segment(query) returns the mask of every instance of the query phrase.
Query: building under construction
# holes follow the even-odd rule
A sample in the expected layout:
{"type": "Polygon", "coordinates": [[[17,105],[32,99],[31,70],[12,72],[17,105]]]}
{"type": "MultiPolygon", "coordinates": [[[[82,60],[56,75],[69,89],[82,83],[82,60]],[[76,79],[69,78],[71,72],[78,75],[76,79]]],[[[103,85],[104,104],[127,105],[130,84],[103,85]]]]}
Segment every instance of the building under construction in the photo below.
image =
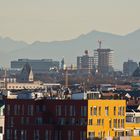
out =
{"type": "Polygon", "coordinates": [[[113,71],[112,60],[112,58],[113,50],[109,49],[102,49],[101,47],[101,43],[103,42],[99,41],[98,40],[99,44],[99,48],[96,50],[94,50],[94,61],[97,68],[99,74],[106,75],[107,75],[111,72],[113,71]]]}

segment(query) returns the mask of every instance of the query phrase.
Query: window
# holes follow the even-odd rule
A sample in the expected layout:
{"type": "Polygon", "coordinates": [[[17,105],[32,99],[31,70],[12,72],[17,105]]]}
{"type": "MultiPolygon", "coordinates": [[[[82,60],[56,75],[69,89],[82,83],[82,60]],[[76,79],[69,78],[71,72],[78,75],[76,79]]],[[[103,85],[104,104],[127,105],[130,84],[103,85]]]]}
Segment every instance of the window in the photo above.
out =
{"type": "Polygon", "coordinates": [[[102,136],[102,131],[99,131],[98,133],[98,137],[101,138],[102,136]]]}
{"type": "Polygon", "coordinates": [[[34,130],[34,140],[39,140],[39,130],[34,130]]]}
{"type": "Polygon", "coordinates": [[[10,105],[7,105],[7,115],[10,115],[10,105]]]}
{"type": "Polygon", "coordinates": [[[124,119],[121,119],[121,128],[124,128],[124,119]]]}
{"type": "Polygon", "coordinates": [[[86,140],[87,138],[86,139],[87,135],[86,137],[86,131],[80,131],[80,140],[86,140]]]}
{"type": "Polygon", "coordinates": [[[24,105],[22,105],[22,115],[24,115],[24,105]]]}
{"type": "Polygon", "coordinates": [[[74,125],[75,123],[75,118],[70,118],[68,123],[71,125],[74,125]]]}
{"type": "Polygon", "coordinates": [[[35,123],[39,125],[40,125],[44,122],[43,121],[41,117],[37,117],[35,120],[35,123]]]}
{"type": "Polygon", "coordinates": [[[110,136],[110,131],[108,131],[108,136],[110,136]]]}
{"type": "Polygon", "coordinates": [[[51,140],[51,130],[46,130],[45,133],[45,140],[51,140]]]}
{"type": "Polygon", "coordinates": [[[119,136],[124,136],[124,132],[118,132],[118,136],[121,137],[119,136]]]}
{"type": "Polygon", "coordinates": [[[101,125],[101,119],[97,119],[97,125],[101,125]]]}
{"type": "Polygon", "coordinates": [[[115,137],[117,137],[117,131],[115,131],[115,137]]]}
{"type": "Polygon", "coordinates": [[[73,107],[74,106],[70,105],[70,116],[73,116],[73,107]]]}
{"type": "Polygon", "coordinates": [[[116,107],[114,107],[114,117],[116,114],[116,107]]]}
{"type": "Polygon", "coordinates": [[[9,117],[10,121],[10,127],[13,127],[14,125],[14,118],[13,117],[9,117]]]}
{"type": "Polygon", "coordinates": [[[104,130],[102,135],[103,135],[104,138],[105,136],[105,132],[104,130]]]}
{"type": "Polygon", "coordinates": [[[95,132],[89,132],[89,140],[93,140],[95,136],[95,132]]]}
{"type": "Polygon", "coordinates": [[[58,131],[56,129],[54,132],[54,140],[58,140],[58,131]]]}
{"type": "Polygon", "coordinates": [[[14,130],[14,140],[17,140],[17,130],[14,130]]]}
{"type": "Polygon", "coordinates": [[[117,128],[117,119],[114,119],[114,128],[117,128]]]}
{"type": "Polygon", "coordinates": [[[59,119],[60,125],[65,125],[66,121],[66,119],[65,118],[61,118],[59,119]]]}
{"type": "Polygon", "coordinates": [[[37,113],[42,112],[43,108],[41,105],[36,105],[36,111],[37,113]]]}
{"type": "Polygon", "coordinates": [[[21,140],[26,140],[26,136],[27,138],[26,134],[27,136],[26,130],[21,130],[21,140]]]}
{"type": "Polygon", "coordinates": [[[62,140],[62,131],[60,130],[59,129],[58,136],[59,134],[58,139],[61,140],[62,140]]]}
{"type": "Polygon", "coordinates": [[[92,113],[93,109],[92,111],[92,105],[90,108],[90,114],[92,117],[92,113]]]}
{"type": "Polygon", "coordinates": [[[49,140],[49,131],[47,129],[45,132],[45,140],[49,140]]]}
{"type": "Polygon", "coordinates": [[[22,125],[26,125],[29,124],[29,118],[27,117],[21,117],[21,123],[22,125]]]}
{"type": "Polygon", "coordinates": [[[101,107],[99,107],[99,116],[101,116],[101,107]]]}
{"type": "Polygon", "coordinates": [[[85,116],[83,114],[83,106],[81,106],[81,116],[85,116]]]}
{"type": "Polygon", "coordinates": [[[0,133],[3,133],[3,127],[0,126],[0,133]]]}
{"type": "Polygon", "coordinates": [[[104,119],[102,119],[102,124],[104,127],[104,119]]]}
{"type": "Polygon", "coordinates": [[[82,117],[86,117],[87,115],[87,106],[81,106],[81,115],[82,117]]]}
{"type": "Polygon", "coordinates": [[[33,115],[33,105],[28,105],[28,115],[33,115]]]}
{"type": "Polygon", "coordinates": [[[121,107],[118,107],[118,115],[121,116],[121,107]]]}
{"type": "Polygon", "coordinates": [[[17,105],[15,103],[14,108],[14,115],[17,115],[17,105]]]}
{"type": "Polygon", "coordinates": [[[36,105],[36,112],[39,113],[39,105],[36,105]]]}
{"type": "Polygon", "coordinates": [[[76,114],[75,110],[75,106],[71,105],[70,106],[70,116],[75,116],[75,112],[76,114]]]}
{"type": "Polygon", "coordinates": [[[109,106],[105,107],[105,115],[108,116],[109,116],[109,107],[107,107],[109,106]]]}
{"type": "Polygon", "coordinates": [[[120,119],[118,119],[118,128],[120,128],[120,119]]]}
{"type": "Polygon", "coordinates": [[[80,121],[80,125],[83,125],[81,126],[86,125],[87,125],[87,119],[83,118],[81,118],[80,121]]]}
{"type": "Polygon", "coordinates": [[[93,125],[92,119],[89,119],[89,125],[93,125]]]}
{"type": "Polygon", "coordinates": [[[97,108],[98,107],[94,106],[94,110],[93,114],[96,115],[97,115],[97,108]]]}
{"type": "Polygon", "coordinates": [[[20,115],[20,105],[17,105],[17,115],[20,115]]]}
{"type": "Polygon", "coordinates": [[[112,128],[112,122],[113,121],[109,120],[109,128],[112,128]]]}
{"type": "Polygon", "coordinates": [[[12,131],[9,129],[7,129],[6,132],[6,139],[9,140],[11,139],[11,135],[12,131]]]}
{"type": "Polygon", "coordinates": [[[11,121],[10,123],[11,119],[10,118],[12,117],[7,117],[7,123],[6,123],[8,127],[11,127],[11,123],[10,125],[11,121]]]}
{"type": "Polygon", "coordinates": [[[64,111],[64,115],[67,116],[67,106],[65,104],[64,111]]]}
{"type": "Polygon", "coordinates": [[[122,107],[122,116],[126,115],[125,114],[125,107],[122,107]]]}
{"type": "Polygon", "coordinates": [[[84,106],[84,114],[82,115],[87,116],[87,108],[88,107],[84,106]]]}
{"type": "Polygon", "coordinates": [[[68,140],[74,140],[74,131],[73,130],[69,130],[68,133],[68,140]]]}
{"type": "Polygon", "coordinates": [[[56,114],[57,116],[61,116],[61,105],[57,105],[56,108],[56,114]]]}
{"type": "Polygon", "coordinates": [[[43,105],[42,110],[44,113],[46,111],[46,107],[47,106],[43,105]]]}

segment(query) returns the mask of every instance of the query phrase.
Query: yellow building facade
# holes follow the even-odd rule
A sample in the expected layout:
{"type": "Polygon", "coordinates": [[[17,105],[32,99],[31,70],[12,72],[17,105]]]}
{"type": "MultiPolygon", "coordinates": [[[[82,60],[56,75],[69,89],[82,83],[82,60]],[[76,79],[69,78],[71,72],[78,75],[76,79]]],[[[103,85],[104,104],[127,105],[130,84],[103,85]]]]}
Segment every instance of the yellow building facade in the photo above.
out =
{"type": "Polygon", "coordinates": [[[130,135],[131,139],[132,140],[140,140],[140,136],[137,135],[140,135],[140,122],[138,123],[126,123],[126,128],[125,126],[126,131],[126,135],[130,135]]]}
{"type": "Polygon", "coordinates": [[[125,136],[126,118],[126,101],[124,100],[88,100],[88,117],[87,134],[87,139],[89,139],[95,137],[105,138],[106,137],[114,137],[125,136]]]}

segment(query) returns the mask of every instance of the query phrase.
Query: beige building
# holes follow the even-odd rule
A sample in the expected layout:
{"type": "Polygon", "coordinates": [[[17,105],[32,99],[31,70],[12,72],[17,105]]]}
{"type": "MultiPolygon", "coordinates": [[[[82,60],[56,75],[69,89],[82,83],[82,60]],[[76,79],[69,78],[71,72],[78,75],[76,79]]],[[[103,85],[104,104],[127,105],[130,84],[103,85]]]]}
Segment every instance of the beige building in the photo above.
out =
{"type": "Polygon", "coordinates": [[[0,101],[0,140],[3,140],[4,132],[4,119],[5,121],[4,113],[4,109],[5,107],[3,101],[0,101]]]}
{"type": "Polygon", "coordinates": [[[32,83],[7,83],[7,90],[12,90],[13,89],[17,90],[28,89],[43,89],[44,87],[42,83],[40,82],[34,82],[32,83]]]}

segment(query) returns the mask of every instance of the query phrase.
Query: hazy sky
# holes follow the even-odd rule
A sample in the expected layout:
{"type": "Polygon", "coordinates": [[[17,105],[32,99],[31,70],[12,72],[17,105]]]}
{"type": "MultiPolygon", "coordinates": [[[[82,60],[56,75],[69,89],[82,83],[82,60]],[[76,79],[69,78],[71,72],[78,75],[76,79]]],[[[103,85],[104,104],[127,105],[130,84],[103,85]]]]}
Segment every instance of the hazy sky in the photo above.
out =
{"type": "Polygon", "coordinates": [[[114,33],[119,34],[126,34],[139,28],[140,28],[140,0],[0,0],[0,36],[5,37],[7,36],[17,40],[23,40],[28,42],[32,42],[37,40],[44,41],[61,40],[74,38],[80,35],[80,34],[87,33],[93,30],[97,30],[101,31],[114,33]]]}

